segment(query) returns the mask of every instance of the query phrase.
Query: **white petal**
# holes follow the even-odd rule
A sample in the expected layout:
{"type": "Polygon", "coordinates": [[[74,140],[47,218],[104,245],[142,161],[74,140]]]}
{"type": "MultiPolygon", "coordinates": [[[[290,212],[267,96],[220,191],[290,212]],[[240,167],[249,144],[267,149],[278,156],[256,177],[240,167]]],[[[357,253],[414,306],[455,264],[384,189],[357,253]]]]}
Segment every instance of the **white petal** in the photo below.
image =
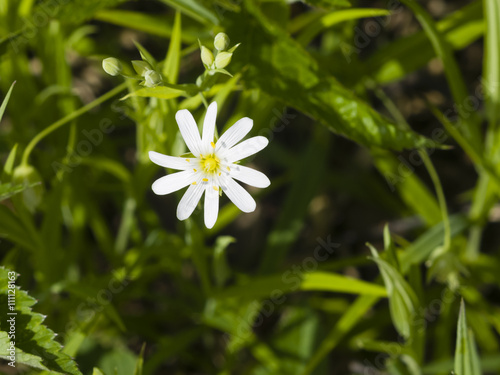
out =
{"type": "Polygon", "coordinates": [[[188,218],[192,213],[196,207],[203,193],[205,187],[202,183],[198,183],[194,185],[190,185],[186,192],[179,202],[177,209],[177,218],[180,220],[184,220],[188,218]]]}
{"type": "Polygon", "coordinates": [[[154,151],[149,151],[149,157],[152,162],[162,167],[175,169],[182,170],[187,169],[191,167],[191,163],[184,158],[165,155],[154,151]]]}
{"type": "Polygon", "coordinates": [[[265,188],[269,186],[271,182],[267,176],[263,173],[254,169],[243,166],[236,164],[232,164],[230,167],[230,173],[229,171],[230,176],[248,185],[260,188],[265,188]]]}
{"type": "Polygon", "coordinates": [[[216,221],[218,216],[219,204],[219,191],[214,189],[214,184],[206,187],[205,193],[204,216],[205,225],[209,229],[213,227],[216,221]]]}
{"type": "Polygon", "coordinates": [[[256,207],[256,202],[247,191],[231,178],[229,177],[224,177],[221,182],[222,182],[221,187],[230,200],[243,212],[253,212],[256,207]]]}
{"type": "Polygon", "coordinates": [[[235,146],[226,152],[224,156],[227,163],[231,163],[243,159],[260,151],[267,146],[269,142],[268,139],[262,136],[257,136],[246,140],[235,146]]]}
{"type": "Polygon", "coordinates": [[[212,145],[211,145],[214,140],[214,136],[216,123],[217,109],[217,102],[212,102],[208,107],[203,126],[202,142],[203,146],[203,153],[210,153],[213,149],[212,145]]]}
{"type": "Polygon", "coordinates": [[[181,189],[194,181],[195,172],[190,171],[182,171],[165,176],[160,178],[153,183],[152,188],[153,192],[158,195],[163,195],[171,193],[181,189]]]}
{"type": "Polygon", "coordinates": [[[217,142],[216,147],[216,153],[223,153],[228,150],[232,147],[242,139],[249,133],[253,126],[253,120],[247,117],[246,117],[239,120],[232,126],[221,136],[217,142]]]}
{"type": "Polygon", "coordinates": [[[197,125],[193,117],[189,111],[184,109],[177,112],[175,117],[179,127],[182,136],[187,146],[191,153],[197,157],[201,154],[201,140],[197,125]]]}

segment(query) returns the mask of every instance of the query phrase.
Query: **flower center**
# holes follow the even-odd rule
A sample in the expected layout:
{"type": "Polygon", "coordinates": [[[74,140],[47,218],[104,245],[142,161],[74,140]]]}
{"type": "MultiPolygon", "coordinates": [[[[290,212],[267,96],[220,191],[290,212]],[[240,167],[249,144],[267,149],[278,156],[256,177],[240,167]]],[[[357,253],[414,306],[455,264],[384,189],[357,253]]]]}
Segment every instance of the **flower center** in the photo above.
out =
{"type": "Polygon", "coordinates": [[[213,155],[208,155],[210,156],[201,158],[201,166],[204,172],[209,173],[216,172],[219,166],[219,159],[213,155]]]}

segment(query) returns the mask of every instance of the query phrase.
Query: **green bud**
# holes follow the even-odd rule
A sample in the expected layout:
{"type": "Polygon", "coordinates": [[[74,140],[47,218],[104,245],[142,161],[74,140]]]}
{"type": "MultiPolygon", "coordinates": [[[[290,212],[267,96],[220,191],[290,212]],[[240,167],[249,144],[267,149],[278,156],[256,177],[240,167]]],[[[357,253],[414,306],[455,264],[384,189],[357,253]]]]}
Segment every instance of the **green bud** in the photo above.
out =
{"type": "Polygon", "coordinates": [[[41,185],[42,178],[34,167],[29,165],[20,165],[14,169],[12,181],[15,185],[24,185],[28,187],[19,195],[13,198],[16,199],[20,199],[23,204],[28,208],[30,212],[34,212],[37,206],[41,203],[44,190],[42,183],[41,185]],[[38,185],[33,186],[34,184],[38,185]]]}
{"type": "Polygon", "coordinates": [[[138,60],[133,60],[132,63],[134,69],[137,73],[138,74],[143,77],[145,76],[146,72],[147,72],[153,69],[151,67],[146,61],[138,60]]]}
{"type": "Polygon", "coordinates": [[[162,78],[160,74],[154,70],[150,70],[146,72],[144,76],[145,80],[145,86],[149,87],[153,87],[158,85],[162,82],[162,78]]]}
{"type": "Polygon", "coordinates": [[[118,59],[111,57],[104,59],[102,63],[102,66],[105,72],[112,76],[116,76],[120,74],[122,72],[123,68],[121,63],[118,59]]]}
{"type": "Polygon", "coordinates": [[[205,64],[207,67],[211,67],[214,61],[214,57],[211,51],[207,48],[203,46],[201,46],[201,59],[204,65],[205,64]]]}
{"type": "Polygon", "coordinates": [[[227,34],[220,32],[222,33],[219,33],[215,36],[214,43],[215,48],[219,51],[223,51],[227,49],[229,47],[230,41],[230,40],[227,34]]]}
{"type": "Polygon", "coordinates": [[[225,52],[222,52],[218,53],[216,58],[215,61],[215,65],[217,69],[221,69],[226,67],[231,62],[232,54],[233,53],[225,52]]]}

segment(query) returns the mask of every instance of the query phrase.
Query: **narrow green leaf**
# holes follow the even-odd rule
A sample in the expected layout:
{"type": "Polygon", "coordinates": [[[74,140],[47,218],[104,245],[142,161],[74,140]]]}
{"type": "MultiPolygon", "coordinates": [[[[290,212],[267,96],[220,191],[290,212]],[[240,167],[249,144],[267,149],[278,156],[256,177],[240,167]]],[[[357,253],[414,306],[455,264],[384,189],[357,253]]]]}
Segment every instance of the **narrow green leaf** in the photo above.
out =
{"type": "Polygon", "coordinates": [[[181,57],[181,39],[182,35],[181,16],[181,12],[176,12],[172,34],[168,51],[166,59],[163,68],[163,73],[164,77],[169,83],[173,84],[177,83],[178,76],[181,57]]]}
{"type": "Polygon", "coordinates": [[[217,25],[219,24],[219,20],[213,12],[195,0],[160,0],[164,3],[173,7],[179,11],[196,20],[202,23],[207,24],[210,26],[217,25]]]}
{"type": "MultiPolygon", "coordinates": [[[[441,222],[428,230],[410,245],[406,249],[401,255],[400,260],[401,269],[403,274],[405,274],[409,271],[411,264],[419,264],[425,261],[435,249],[443,244],[443,239],[444,227],[442,222],[441,222]]],[[[450,222],[451,236],[453,237],[459,234],[469,226],[468,220],[463,215],[454,215],[450,217],[450,222]]]]}
{"type": "MultiPolygon", "coordinates": [[[[368,58],[364,64],[366,70],[366,74],[374,78],[380,83],[385,83],[399,79],[420,68],[435,56],[432,45],[423,30],[409,36],[401,38],[392,43],[382,47],[375,51],[373,55],[368,58]]],[[[458,50],[465,47],[482,36],[484,32],[484,26],[481,0],[477,0],[472,3],[456,11],[436,24],[438,31],[441,32],[453,49],[458,50]]]]}
{"type": "Polygon", "coordinates": [[[16,155],[17,153],[18,144],[15,144],[11,151],[10,152],[3,169],[4,176],[10,177],[12,175],[14,167],[16,155]]]}
{"type": "Polygon", "coordinates": [[[319,34],[324,30],[329,28],[339,23],[346,21],[364,18],[390,15],[389,11],[385,9],[367,8],[339,10],[324,15],[304,29],[297,39],[297,40],[302,46],[306,46],[319,34]]]}
{"type": "Polygon", "coordinates": [[[297,109],[321,122],[332,131],[345,136],[363,145],[397,149],[420,147],[435,147],[435,143],[411,131],[402,130],[379,114],[369,105],[355,96],[352,91],[344,87],[333,77],[319,67],[315,59],[286,34],[283,30],[271,23],[252,1],[248,1],[247,7],[250,13],[236,15],[230,19],[227,29],[229,34],[241,43],[241,52],[232,57],[236,63],[240,60],[250,65],[243,79],[249,87],[256,87],[286,104],[297,109]]]}
{"type": "Polygon", "coordinates": [[[219,236],[216,240],[214,247],[213,264],[212,266],[216,284],[218,287],[223,286],[226,281],[231,274],[231,270],[227,262],[226,258],[227,254],[226,251],[228,246],[232,243],[236,242],[236,238],[229,236],[219,236]]]}
{"type": "Polygon", "coordinates": [[[319,347],[309,361],[305,369],[300,375],[310,375],[314,370],[327,355],[331,351],[336,347],[339,343],[363,317],[368,311],[379,299],[379,297],[368,295],[360,296],[346,311],[321,343],[319,347]]]}
{"type": "Polygon", "coordinates": [[[465,306],[463,300],[462,300],[460,308],[457,330],[457,335],[455,355],[454,370],[456,375],[481,375],[480,363],[472,332],[468,329],[466,319],[465,306]]]}
{"type": "Polygon", "coordinates": [[[307,291],[324,291],[353,294],[370,295],[380,297],[386,297],[387,293],[384,287],[379,285],[337,274],[317,271],[318,272],[299,273],[288,270],[282,274],[255,278],[247,283],[234,286],[215,292],[212,296],[218,299],[239,297],[247,299],[264,298],[275,298],[274,293],[279,293],[280,297],[284,294],[300,290],[307,291]]]}
{"type": "Polygon", "coordinates": [[[303,0],[301,1],[305,3],[314,6],[326,8],[348,7],[352,5],[351,4],[350,1],[346,0],[303,0]]]}
{"type": "MultiPolygon", "coordinates": [[[[402,0],[402,3],[407,5],[415,14],[431,43],[437,56],[442,60],[446,77],[454,100],[457,105],[461,105],[466,102],[467,96],[467,90],[466,86],[450,45],[445,39],[443,35],[439,30],[429,14],[416,2],[412,0],[402,0]]],[[[463,118],[465,125],[462,129],[465,136],[474,144],[480,144],[480,137],[478,129],[469,118],[467,121],[464,116],[463,118]]]]}
{"type": "Polygon", "coordinates": [[[389,303],[390,311],[393,323],[399,334],[407,339],[410,337],[412,325],[412,319],[414,316],[418,303],[416,295],[411,287],[397,270],[387,262],[379,257],[378,253],[374,247],[368,244],[373,256],[373,260],[377,263],[385,284],[389,298],[389,303]]]}
{"type": "Polygon", "coordinates": [[[153,97],[163,99],[171,99],[176,98],[180,96],[188,96],[186,91],[169,87],[163,86],[155,86],[157,87],[146,88],[142,88],[129,94],[122,98],[122,100],[128,99],[128,98],[136,96],[143,97],[153,97]]]}
{"type": "Polygon", "coordinates": [[[483,83],[485,90],[488,94],[486,97],[486,107],[491,127],[498,127],[500,120],[500,2],[497,0],[484,0],[484,14],[486,22],[485,49],[483,83]]]}
{"type": "Polygon", "coordinates": [[[14,81],[11,86],[2,102],[1,106],[0,107],[0,121],[1,121],[7,105],[16,82],[14,81]]]}

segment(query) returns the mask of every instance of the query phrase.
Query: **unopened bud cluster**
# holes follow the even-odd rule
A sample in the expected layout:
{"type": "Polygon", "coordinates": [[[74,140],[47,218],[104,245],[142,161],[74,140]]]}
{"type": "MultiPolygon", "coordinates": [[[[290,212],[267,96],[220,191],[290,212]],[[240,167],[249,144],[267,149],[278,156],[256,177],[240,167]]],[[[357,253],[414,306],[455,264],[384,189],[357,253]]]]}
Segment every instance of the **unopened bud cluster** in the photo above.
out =
{"type": "Polygon", "coordinates": [[[154,87],[159,85],[163,82],[161,74],[147,61],[143,60],[136,60],[132,61],[132,66],[134,70],[137,74],[137,76],[130,76],[123,73],[123,66],[121,62],[117,59],[113,57],[110,57],[103,60],[102,65],[105,72],[112,76],[116,76],[121,75],[127,78],[131,78],[139,80],[142,80],[141,85],[148,87],[154,87]]]}
{"type": "Polygon", "coordinates": [[[212,72],[216,72],[222,70],[229,65],[231,61],[232,55],[234,51],[239,45],[239,44],[228,50],[230,40],[227,34],[221,32],[216,35],[214,40],[215,54],[209,49],[200,43],[201,55],[201,59],[207,71],[212,72]]]}

